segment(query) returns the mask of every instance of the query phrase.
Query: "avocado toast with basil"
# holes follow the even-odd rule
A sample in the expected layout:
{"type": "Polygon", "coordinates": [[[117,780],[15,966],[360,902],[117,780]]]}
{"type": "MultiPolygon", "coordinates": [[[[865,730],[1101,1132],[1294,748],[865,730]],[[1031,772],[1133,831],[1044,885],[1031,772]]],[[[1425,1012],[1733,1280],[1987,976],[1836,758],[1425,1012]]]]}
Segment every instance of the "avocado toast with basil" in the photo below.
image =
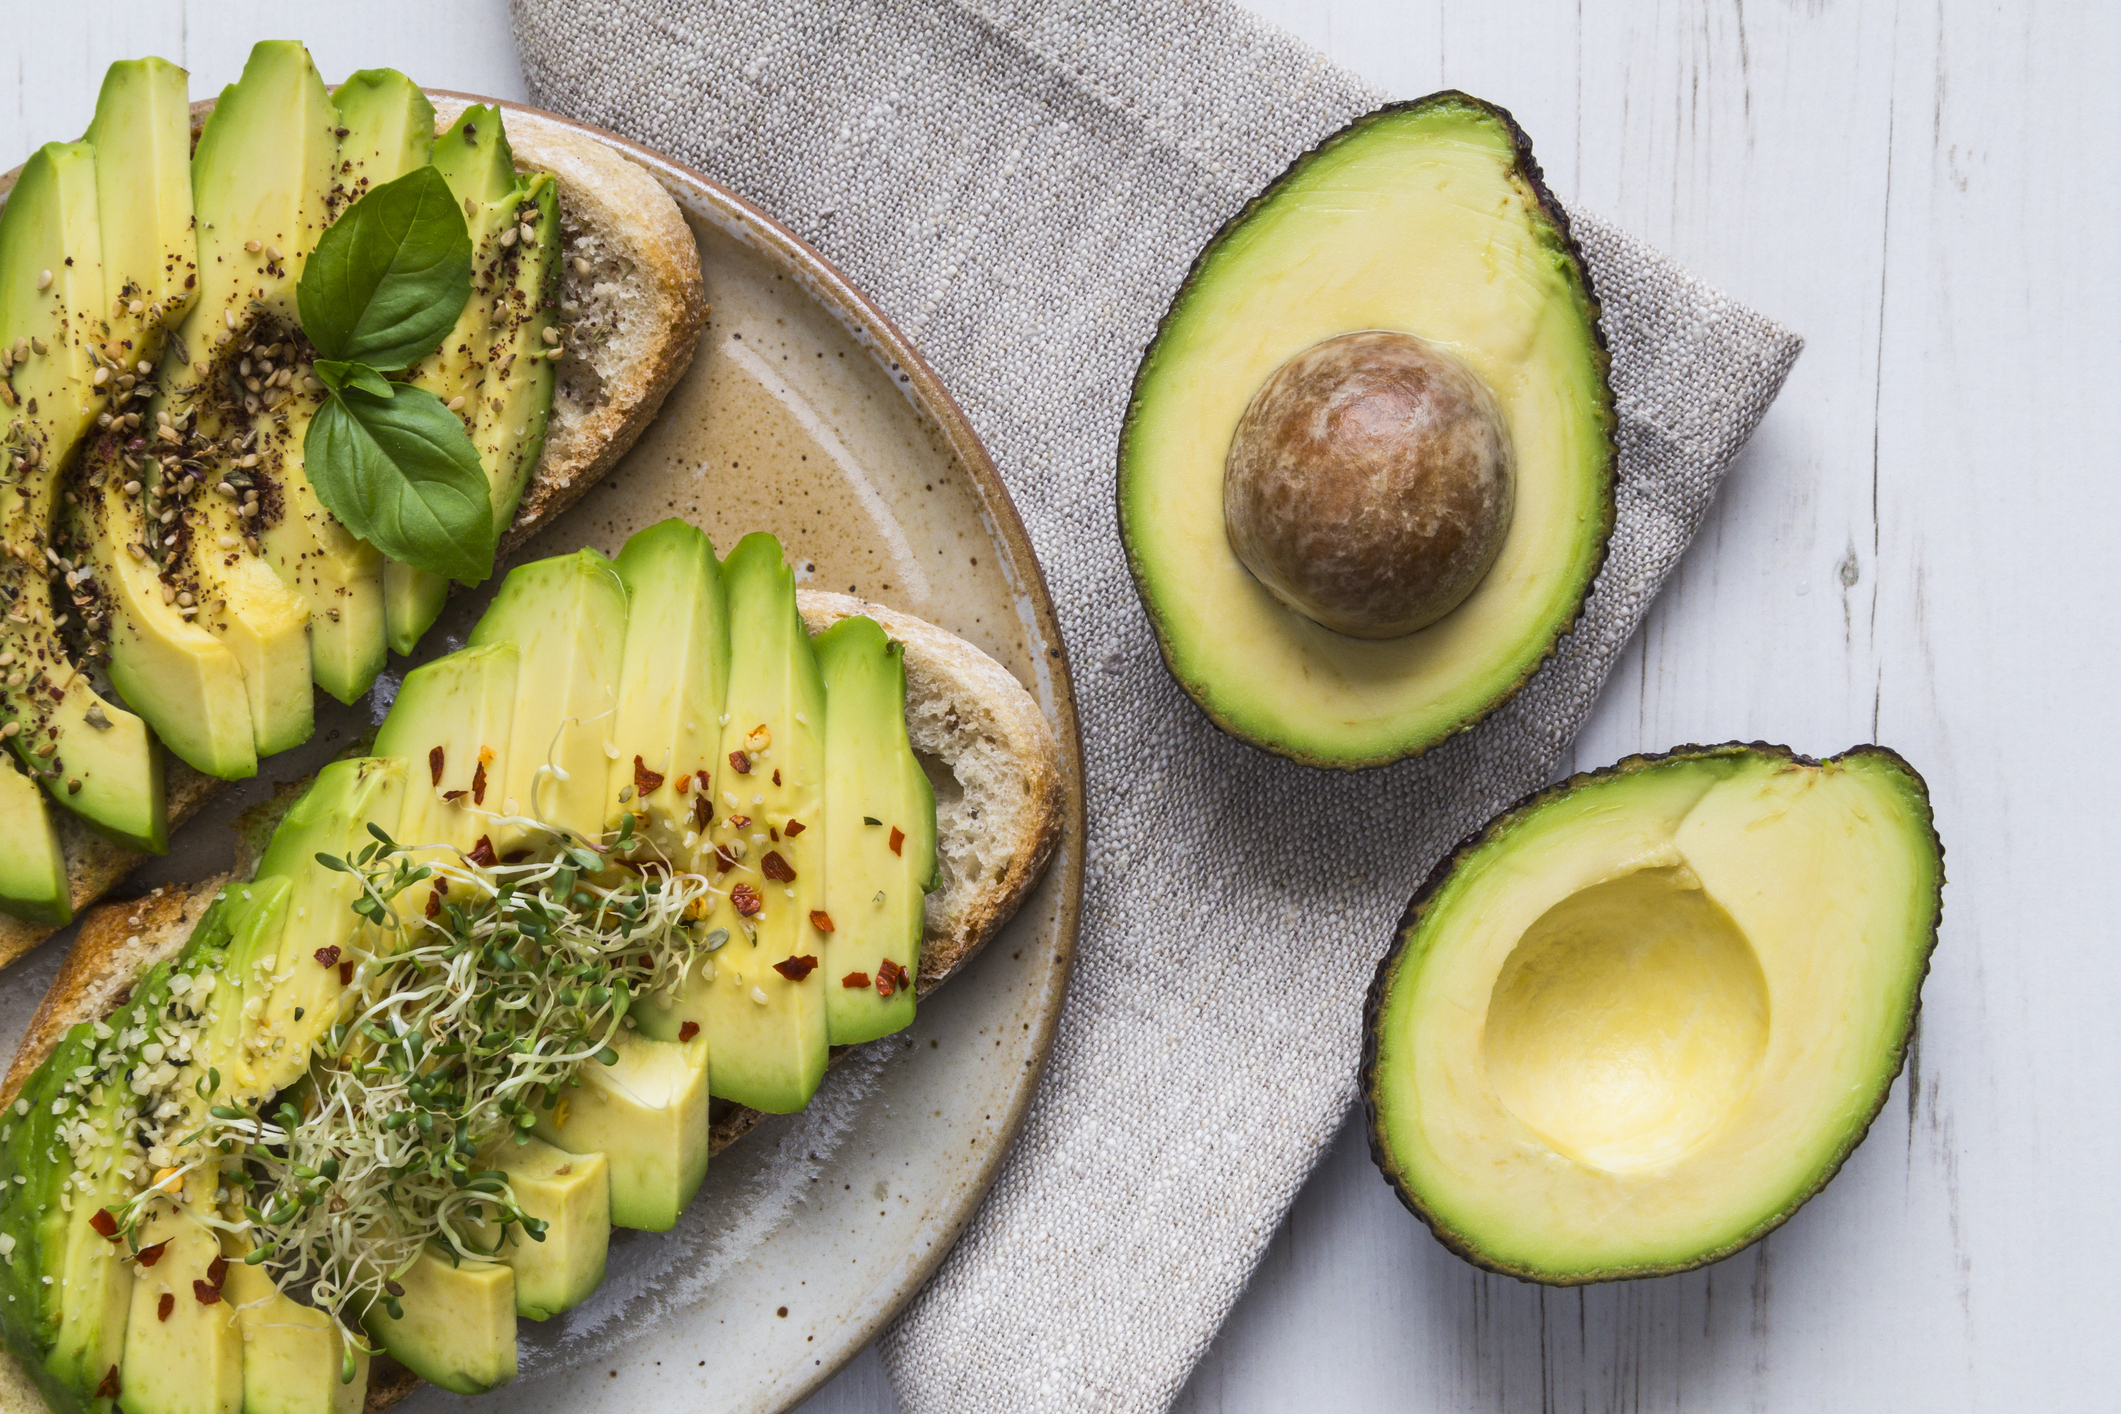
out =
{"type": "Polygon", "coordinates": [[[457,462],[487,506],[486,562],[546,525],[614,465],[688,365],[706,314],[695,243],[673,200],[646,171],[606,145],[536,114],[428,98],[400,74],[372,70],[327,91],[300,45],[268,42],[217,104],[187,106],[183,71],[154,59],[114,66],[86,139],[42,150],[21,172],[0,224],[5,252],[9,474],[10,632],[0,682],[20,674],[5,726],[22,762],[0,780],[10,806],[9,862],[0,894],[0,966],[12,961],[122,876],[217,790],[308,730],[310,684],[357,696],[390,646],[411,647],[437,611],[447,579],[382,553],[384,530],[355,535],[316,496],[316,419],[364,396],[329,385],[355,368],[376,370],[400,409],[421,401],[459,424],[457,462]],[[308,259],[349,213],[409,176],[461,209],[471,287],[430,355],[400,363],[370,342],[325,362],[298,309],[308,259]],[[312,173],[332,163],[296,200],[255,180],[265,167],[312,173]],[[332,117],[328,132],[280,121],[290,112],[332,117]],[[318,153],[293,163],[267,160],[305,142],[318,153]]]}

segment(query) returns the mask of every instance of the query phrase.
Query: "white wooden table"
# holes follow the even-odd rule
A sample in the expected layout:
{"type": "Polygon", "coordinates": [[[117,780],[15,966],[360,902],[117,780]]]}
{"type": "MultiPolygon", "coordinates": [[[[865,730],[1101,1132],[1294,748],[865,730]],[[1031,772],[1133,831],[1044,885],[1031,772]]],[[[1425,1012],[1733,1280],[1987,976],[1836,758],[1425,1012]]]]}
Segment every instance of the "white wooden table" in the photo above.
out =
{"type": "MultiPolygon", "coordinates": [[[[1548,1291],[1480,1274],[1440,1249],[1389,1196],[1351,1124],[1306,1190],[1180,1408],[1187,1411],[1643,1409],[2081,1410],[2121,1408],[2110,1374],[2121,1262],[2117,907],[2116,641],[2121,639],[2120,274],[2121,11],[2110,5],[1806,0],[1253,0],[1329,55],[1404,96],[1458,86],[1513,109],[1562,198],[1601,211],[1805,334],[1809,348],[1582,736],[1580,766],[1683,742],[1765,737],[1817,755],[1873,738],[1899,748],[1928,776],[1949,855],[1945,920],[1914,1057],[1869,1139],[1830,1190],[1765,1243],[1703,1274],[1586,1290],[1548,1291]]],[[[0,62],[0,166],[84,126],[105,63],[153,51],[187,65],[198,93],[232,80],[254,38],[305,37],[327,74],[394,63],[430,85],[522,96],[502,0],[7,0],[0,62]]],[[[872,1351],[805,1406],[813,1413],[890,1410],[892,1399],[872,1351]]]]}

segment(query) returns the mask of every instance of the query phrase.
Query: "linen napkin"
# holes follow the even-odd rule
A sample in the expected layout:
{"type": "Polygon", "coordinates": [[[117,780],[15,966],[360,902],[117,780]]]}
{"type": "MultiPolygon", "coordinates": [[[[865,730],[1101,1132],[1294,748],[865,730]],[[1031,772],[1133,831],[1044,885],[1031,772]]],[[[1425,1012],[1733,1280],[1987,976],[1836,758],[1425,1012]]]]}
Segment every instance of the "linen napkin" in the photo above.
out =
{"type": "Polygon", "coordinates": [[[1224,3],[1031,3],[1027,0],[513,0],[521,57],[533,101],[658,147],[761,205],[843,268],[915,341],[952,389],[995,458],[1041,557],[1071,654],[1084,731],[1090,807],[1084,918],[1071,993],[1032,1113],[992,1192],[930,1284],[886,1334],[883,1359],[907,1412],[1154,1410],[1170,1403],[1219,1326],[1354,1097],[1363,994],[1407,898],[1442,852],[1504,805],[1549,781],[1615,658],[1702,519],[1725,467],[1756,426],[1800,348],[1800,340],[1594,216],[1571,213],[1601,301],[1621,421],[1618,517],[1609,556],[1580,624],[1526,689],[1480,727],[1415,761],[1354,776],[1290,766],[1216,731],[1168,678],[1129,578],[1115,522],[1115,440],[1136,361],[1196,252],[1222,222],[1317,139],[1388,98],[1273,28],[1224,3]]]}

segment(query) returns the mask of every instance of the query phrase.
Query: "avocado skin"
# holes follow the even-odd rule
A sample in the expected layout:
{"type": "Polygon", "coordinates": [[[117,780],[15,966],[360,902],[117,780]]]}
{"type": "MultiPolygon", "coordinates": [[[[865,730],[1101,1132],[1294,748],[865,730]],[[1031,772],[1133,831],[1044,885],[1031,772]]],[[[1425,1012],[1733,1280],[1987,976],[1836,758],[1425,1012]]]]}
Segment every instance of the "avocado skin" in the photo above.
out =
{"type": "Polygon", "coordinates": [[[1617,511],[1617,421],[1610,399],[1605,410],[1606,468],[1603,480],[1597,552],[1574,616],[1556,625],[1543,653],[1485,706],[1415,749],[1353,760],[1295,749],[1242,731],[1219,715],[1200,688],[1176,670],[1168,626],[1148,586],[1149,574],[1127,529],[1128,455],[1144,384],[1165,334],[1217,250],[1317,157],[1388,116],[1435,106],[1464,106],[1490,116],[1508,133],[1514,153],[1516,171],[1525,180],[1579,278],[1600,372],[1610,389],[1610,354],[1593,277],[1572,230],[1566,210],[1552,194],[1533,155],[1530,138],[1508,110],[1452,88],[1385,106],[1352,120],[1302,153],[1215,232],[1192,262],[1138,361],[1116,450],[1115,503],[1129,570],[1170,675],[1219,729],[1248,746],[1308,766],[1357,771],[1420,755],[1471,728],[1513,698],[1552,655],[1559,642],[1576,627],[1604,566],[1617,511]]]}
{"type": "Polygon", "coordinates": [[[1439,860],[1411,899],[1378,966],[1365,1003],[1360,1088],[1371,1157],[1399,1200],[1447,1248],[1472,1265],[1526,1282],[1561,1287],[1672,1275],[1714,1264],[1758,1242],[1787,1221],[1831,1181],[1866,1136],[1891,1091],[1891,1080],[1901,1073],[1919,1014],[1921,987],[1929,972],[1942,916],[1942,892],[1945,882],[1944,847],[1935,829],[1927,782],[1903,756],[1879,744],[1861,744],[1822,761],[1769,742],[1731,742],[1714,745],[1681,745],[1664,752],[1632,755],[1609,767],[1576,774],[1559,783],[1529,793],[1464,838],[1439,860]],[[1847,1130],[1847,1137],[1811,1187],[1743,1237],[1684,1262],[1569,1276],[1541,1273],[1488,1257],[1472,1239],[1448,1226],[1424,1204],[1402,1173],[1383,1136],[1378,1093],[1378,1032],[1384,1008],[1411,936],[1436,894],[1466,857],[1515,824],[1521,817],[1595,780],[1635,774],[1668,762],[1726,758],[1769,757],[1812,769],[1861,757],[1878,757],[1903,776],[1919,797],[1938,865],[1935,897],[1906,1022],[1893,1046],[1893,1066],[1867,1117],[1847,1130]]]}

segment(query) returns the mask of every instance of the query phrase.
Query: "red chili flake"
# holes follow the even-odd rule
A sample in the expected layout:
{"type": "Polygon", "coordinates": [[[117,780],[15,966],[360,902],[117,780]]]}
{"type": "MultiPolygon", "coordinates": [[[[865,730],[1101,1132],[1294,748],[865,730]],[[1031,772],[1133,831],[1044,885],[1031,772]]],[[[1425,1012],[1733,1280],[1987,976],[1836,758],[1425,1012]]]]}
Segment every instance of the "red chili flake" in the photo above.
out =
{"type": "Polygon", "coordinates": [[[341,949],[336,945],[330,945],[317,949],[313,955],[316,961],[321,967],[329,968],[338,964],[341,954],[341,949]]]}
{"type": "Polygon", "coordinates": [[[820,963],[814,955],[801,955],[790,957],[772,965],[774,970],[791,982],[802,982],[820,963]]]}
{"type": "Polygon", "coordinates": [[[704,791],[694,799],[693,810],[693,817],[696,829],[704,832],[712,822],[712,807],[708,796],[704,791]]]}
{"type": "Polygon", "coordinates": [[[910,976],[904,968],[891,959],[886,959],[878,968],[876,979],[876,989],[880,997],[888,998],[898,991],[905,989],[910,981],[910,976]]]}
{"type": "Polygon", "coordinates": [[[438,917],[441,907],[441,894],[435,890],[431,890],[424,911],[425,916],[430,920],[438,917]]]}
{"type": "Polygon", "coordinates": [[[871,979],[867,973],[858,971],[847,974],[842,980],[842,986],[847,989],[865,989],[869,987],[871,979]]]}
{"type": "Polygon", "coordinates": [[[748,815],[738,814],[730,816],[728,822],[732,828],[740,830],[748,828],[752,822],[748,815]]]}
{"type": "Polygon", "coordinates": [[[727,872],[734,867],[736,862],[735,858],[725,847],[717,846],[715,850],[716,864],[716,873],[719,875],[727,872]]]}
{"type": "Polygon", "coordinates": [[[446,896],[449,891],[449,882],[445,875],[444,877],[437,877],[435,885],[435,891],[441,895],[446,896]]]}
{"type": "Polygon", "coordinates": [[[108,1209],[100,1209],[90,1218],[90,1225],[97,1234],[107,1239],[114,1239],[118,1234],[118,1224],[108,1209]]]}
{"type": "Polygon", "coordinates": [[[475,805],[483,805],[487,784],[487,753],[482,751],[472,779],[472,794],[475,805]]]}
{"type": "Polygon", "coordinates": [[[674,784],[674,789],[680,795],[688,793],[691,787],[692,777],[690,773],[681,773],[677,778],[674,784]]]}
{"type": "Polygon", "coordinates": [[[679,1041],[684,1042],[689,1042],[699,1033],[700,1027],[698,1023],[693,1021],[686,1021],[681,1026],[679,1032],[679,1041]]]}
{"type": "Polygon", "coordinates": [[[772,783],[779,787],[782,783],[780,770],[776,768],[772,777],[772,783]]]}
{"type": "Polygon", "coordinates": [[[195,1298],[203,1305],[211,1305],[220,1302],[222,1298],[220,1290],[204,1280],[195,1279],[192,1285],[195,1298]]]}
{"type": "Polygon", "coordinates": [[[116,997],[113,1010],[122,1008],[129,1004],[132,998],[132,992],[131,988],[126,988],[116,997]]]}
{"type": "Polygon", "coordinates": [[[349,960],[339,963],[339,979],[342,985],[350,985],[355,971],[355,964],[349,960]]]}
{"type": "Polygon", "coordinates": [[[769,825],[768,833],[772,841],[779,842],[781,837],[779,831],[773,827],[769,825]]]}
{"type": "Polygon", "coordinates": [[[498,862],[490,837],[481,835],[470,852],[465,856],[468,863],[481,867],[491,867],[498,862]]]}
{"type": "Polygon", "coordinates": [[[654,964],[652,955],[644,954],[639,959],[640,965],[645,969],[653,970],[654,964]]]}
{"type": "Polygon", "coordinates": [[[457,789],[444,792],[443,799],[448,802],[453,803],[460,801],[468,795],[467,790],[457,789]]]}
{"type": "Polygon", "coordinates": [[[760,862],[761,872],[768,878],[784,883],[793,881],[797,876],[793,869],[778,851],[768,851],[760,862]]]}
{"type": "Polygon", "coordinates": [[[444,771],[445,755],[443,746],[437,745],[430,749],[428,760],[432,784],[438,786],[444,771]]]}
{"type": "Polygon", "coordinates": [[[643,758],[637,754],[634,758],[634,782],[637,796],[644,797],[660,788],[666,779],[663,774],[652,771],[645,767],[643,758]]]}
{"type": "Polygon", "coordinates": [[[902,848],[905,838],[903,830],[895,826],[893,826],[889,840],[889,846],[894,855],[902,855],[902,848]]]}
{"type": "Polygon", "coordinates": [[[810,923],[822,933],[830,934],[835,931],[834,923],[829,914],[822,910],[813,910],[808,915],[810,923]]]}
{"type": "Polygon", "coordinates": [[[169,1243],[165,1241],[140,1250],[136,1255],[136,1259],[142,1267],[152,1267],[159,1261],[169,1243]]]}
{"type": "Polygon", "coordinates": [[[157,1310],[158,1321],[166,1322],[173,1311],[175,1303],[174,1295],[165,1291],[159,1298],[157,1310]]]}
{"type": "Polygon", "coordinates": [[[207,1281],[217,1289],[223,1285],[229,1264],[225,1256],[217,1256],[209,1266],[207,1281]]]}
{"type": "Polygon", "coordinates": [[[746,917],[757,916],[763,905],[763,899],[756,889],[746,883],[738,883],[731,890],[731,901],[739,914],[746,917]]]}
{"type": "Polygon", "coordinates": [[[501,862],[505,864],[517,864],[530,859],[532,851],[526,849],[512,851],[507,855],[502,857],[501,862]]]}
{"type": "Polygon", "coordinates": [[[799,835],[807,828],[800,820],[790,819],[784,827],[786,834],[791,837],[799,835]]]}
{"type": "Polygon", "coordinates": [[[739,774],[750,774],[752,763],[750,758],[744,751],[734,751],[728,754],[728,759],[733,769],[739,774]]]}
{"type": "Polygon", "coordinates": [[[94,1393],[96,1398],[117,1398],[121,1392],[118,1367],[115,1363],[108,1370],[94,1393]]]}

